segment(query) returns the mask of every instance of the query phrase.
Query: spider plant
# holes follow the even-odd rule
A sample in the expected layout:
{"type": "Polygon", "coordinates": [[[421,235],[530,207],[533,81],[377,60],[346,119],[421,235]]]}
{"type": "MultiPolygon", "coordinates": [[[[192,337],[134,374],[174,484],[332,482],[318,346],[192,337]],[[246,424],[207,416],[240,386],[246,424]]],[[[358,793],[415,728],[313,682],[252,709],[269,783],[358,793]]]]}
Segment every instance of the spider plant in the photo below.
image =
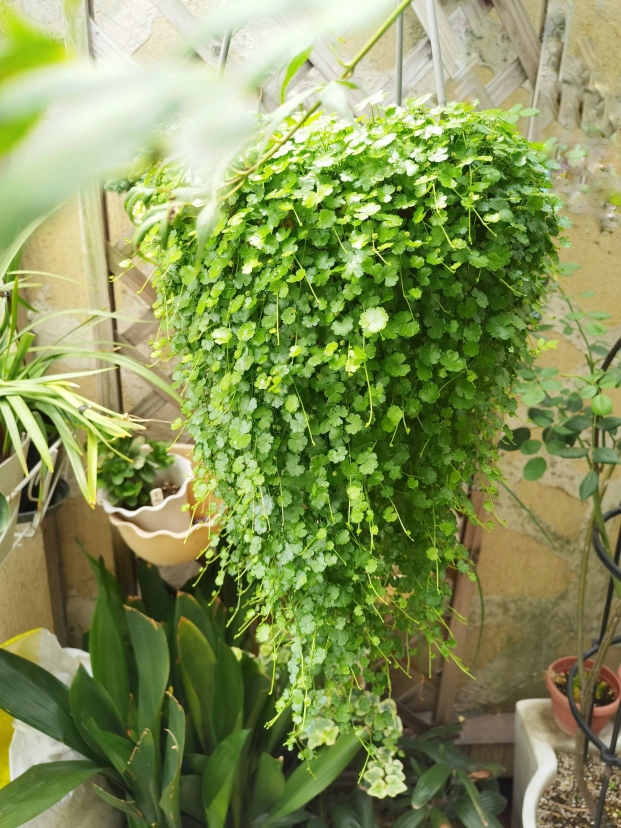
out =
{"type": "MultiPolygon", "coordinates": [[[[18,311],[21,304],[35,311],[20,295],[20,289],[37,286],[32,280],[32,272],[17,270],[21,246],[39,222],[21,235],[0,258],[0,280],[2,284],[0,295],[0,461],[15,452],[26,475],[28,468],[23,446],[25,437],[29,437],[39,453],[43,469],[53,473],[54,464],[48,444],[47,431],[50,424],[60,440],[81,491],[88,503],[94,505],[96,499],[97,483],[98,448],[101,442],[109,446],[119,438],[130,437],[144,426],[127,415],[107,409],[79,393],[78,380],[117,366],[131,371],[166,391],[174,399],[178,399],[176,393],[161,379],[139,362],[110,348],[104,351],[73,344],[74,335],[85,333],[109,313],[92,311],[87,320],[49,345],[35,345],[36,328],[71,311],[37,315],[31,323],[18,330],[18,311]],[[74,359],[98,360],[111,363],[111,368],[51,373],[55,362],[74,359]]],[[[0,532],[5,529],[10,517],[6,496],[0,494],[0,532]]]]}

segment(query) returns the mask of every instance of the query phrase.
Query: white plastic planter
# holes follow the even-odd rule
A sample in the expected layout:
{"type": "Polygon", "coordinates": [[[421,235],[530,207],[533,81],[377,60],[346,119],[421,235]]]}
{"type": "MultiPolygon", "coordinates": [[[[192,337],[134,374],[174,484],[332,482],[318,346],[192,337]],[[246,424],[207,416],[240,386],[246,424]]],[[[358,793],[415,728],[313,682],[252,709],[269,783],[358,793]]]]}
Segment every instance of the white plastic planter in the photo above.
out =
{"type": "MultiPolygon", "coordinates": [[[[544,791],[552,782],[556,776],[558,769],[556,754],[562,752],[573,753],[576,738],[563,733],[556,724],[552,710],[552,703],[550,699],[528,699],[516,703],[515,724],[514,770],[512,828],[536,828],[537,824],[536,818],[539,802],[544,791]]],[[[602,741],[608,743],[613,726],[609,723],[600,734],[602,741]]]]}
{"type": "Polygon", "coordinates": [[[98,499],[106,512],[111,518],[131,524],[148,533],[158,532],[164,530],[174,533],[186,533],[190,529],[192,516],[189,510],[182,511],[182,507],[188,503],[188,487],[192,478],[192,463],[185,457],[176,454],[174,463],[169,467],[160,471],[154,480],[153,488],[157,488],[162,482],[170,482],[180,487],[177,493],[166,498],[157,506],[145,506],[134,510],[130,510],[114,506],[110,502],[107,495],[107,490],[101,489],[98,494],[98,499]]]}
{"type": "MultiPolygon", "coordinates": [[[[13,545],[18,514],[21,488],[20,484],[24,481],[25,475],[17,454],[15,453],[0,464],[0,492],[9,500],[10,518],[9,526],[0,536],[0,563],[4,560],[11,550],[13,545]]],[[[26,437],[22,445],[23,453],[27,456],[30,438],[26,437]]]]}

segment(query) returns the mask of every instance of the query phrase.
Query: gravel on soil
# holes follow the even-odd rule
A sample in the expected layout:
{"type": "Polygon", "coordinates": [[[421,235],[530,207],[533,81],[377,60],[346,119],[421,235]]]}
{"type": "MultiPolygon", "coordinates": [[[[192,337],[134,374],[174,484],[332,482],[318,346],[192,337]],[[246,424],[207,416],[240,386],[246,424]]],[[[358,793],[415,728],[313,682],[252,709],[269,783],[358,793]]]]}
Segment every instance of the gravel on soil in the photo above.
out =
{"type": "MultiPolygon", "coordinates": [[[[583,799],[577,795],[574,789],[573,756],[569,754],[557,754],[558,764],[558,773],[556,778],[544,793],[540,801],[537,816],[537,828],[592,828],[593,821],[583,799]]],[[[621,826],[621,772],[614,768],[610,780],[606,802],[606,810],[609,826],[621,826]]],[[[599,757],[589,755],[586,765],[586,782],[593,796],[597,801],[601,790],[601,780],[605,766],[599,757]]]]}

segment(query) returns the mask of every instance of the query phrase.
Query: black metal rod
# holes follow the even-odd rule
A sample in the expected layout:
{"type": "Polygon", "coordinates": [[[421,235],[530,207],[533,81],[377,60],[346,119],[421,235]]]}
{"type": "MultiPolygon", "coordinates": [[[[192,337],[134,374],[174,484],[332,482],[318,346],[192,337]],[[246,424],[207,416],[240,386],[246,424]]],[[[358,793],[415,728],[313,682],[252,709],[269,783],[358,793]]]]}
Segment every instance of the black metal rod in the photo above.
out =
{"type": "MultiPolygon", "coordinates": [[[[578,665],[577,660],[569,672],[567,687],[568,685],[568,691],[567,698],[573,716],[578,726],[586,736],[588,741],[592,743],[597,749],[601,758],[606,764],[621,769],[621,757],[616,756],[612,750],[596,735],[582,717],[571,691],[577,673],[578,665]]],[[[590,659],[598,650],[600,645],[598,641],[596,645],[585,652],[582,657],[583,663],[590,659]]],[[[611,646],[613,646],[621,644],[621,635],[612,639],[611,646]]]]}
{"type": "MultiPolygon", "coordinates": [[[[602,623],[600,630],[599,641],[603,639],[608,625],[614,587],[613,575],[610,576],[602,623]]],[[[621,527],[620,528],[615,549],[614,562],[618,567],[621,554],[621,527]]]]}
{"type": "Polygon", "coordinates": [[[608,765],[606,765],[602,777],[602,787],[600,793],[594,824],[594,828],[600,828],[602,819],[604,812],[606,799],[612,768],[608,765]]]}
{"type": "MultiPolygon", "coordinates": [[[[617,580],[621,581],[621,569],[607,553],[603,545],[599,529],[596,525],[593,530],[593,544],[597,555],[604,566],[617,580]]],[[[604,515],[605,522],[621,514],[621,506],[608,511],[604,515]]]]}

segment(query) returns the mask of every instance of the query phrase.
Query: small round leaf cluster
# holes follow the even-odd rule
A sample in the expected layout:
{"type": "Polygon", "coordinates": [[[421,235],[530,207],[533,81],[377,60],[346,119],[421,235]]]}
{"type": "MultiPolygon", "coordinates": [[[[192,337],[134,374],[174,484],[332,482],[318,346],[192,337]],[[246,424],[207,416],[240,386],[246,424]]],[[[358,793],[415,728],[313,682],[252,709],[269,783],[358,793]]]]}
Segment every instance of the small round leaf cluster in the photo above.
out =
{"type": "Polygon", "coordinates": [[[160,470],[170,467],[174,461],[174,455],[168,453],[169,444],[155,440],[146,441],[141,437],[133,438],[129,437],[114,441],[114,450],[107,446],[100,446],[98,460],[98,486],[106,488],[110,504],[132,510],[151,504],[150,494],[155,478],[160,470]]]}
{"type": "MultiPolygon", "coordinates": [[[[351,698],[361,688],[381,696],[387,689],[388,666],[406,657],[407,642],[417,637],[449,654],[443,621],[448,566],[468,571],[467,556],[456,540],[456,512],[471,513],[465,489],[476,474],[485,475],[493,493],[497,455],[492,439],[515,404],[509,390],[529,352],[529,331],[535,326],[557,256],[554,242],[563,227],[541,152],[520,137],[498,112],[478,112],[464,103],[431,110],[413,102],[352,124],[326,117],[301,130],[254,173],[224,205],[220,224],[200,249],[195,216],[188,208],[171,215],[172,228],[163,241],[155,228],[144,236],[143,251],[158,262],[154,277],[164,336],[155,345],[180,357],[175,379],[186,391],[185,413],[201,467],[195,493],[201,498],[214,485],[227,504],[226,540],[217,550],[222,571],[254,582],[252,609],[260,642],[288,646],[290,683],[280,703],[292,706],[296,736],[318,741],[317,719],[323,732],[345,731],[360,721],[351,698]]],[[[182,179],[178,168],[160,167],[147,176],[130,201],[133,220],[170,197],[182,179]]],[[[394,746],[398,726],[385,726],[379,713],[366,722],[373,743],[394,746]]],[[[400,784],[389,767],[381,790],[400,784]]]]}

